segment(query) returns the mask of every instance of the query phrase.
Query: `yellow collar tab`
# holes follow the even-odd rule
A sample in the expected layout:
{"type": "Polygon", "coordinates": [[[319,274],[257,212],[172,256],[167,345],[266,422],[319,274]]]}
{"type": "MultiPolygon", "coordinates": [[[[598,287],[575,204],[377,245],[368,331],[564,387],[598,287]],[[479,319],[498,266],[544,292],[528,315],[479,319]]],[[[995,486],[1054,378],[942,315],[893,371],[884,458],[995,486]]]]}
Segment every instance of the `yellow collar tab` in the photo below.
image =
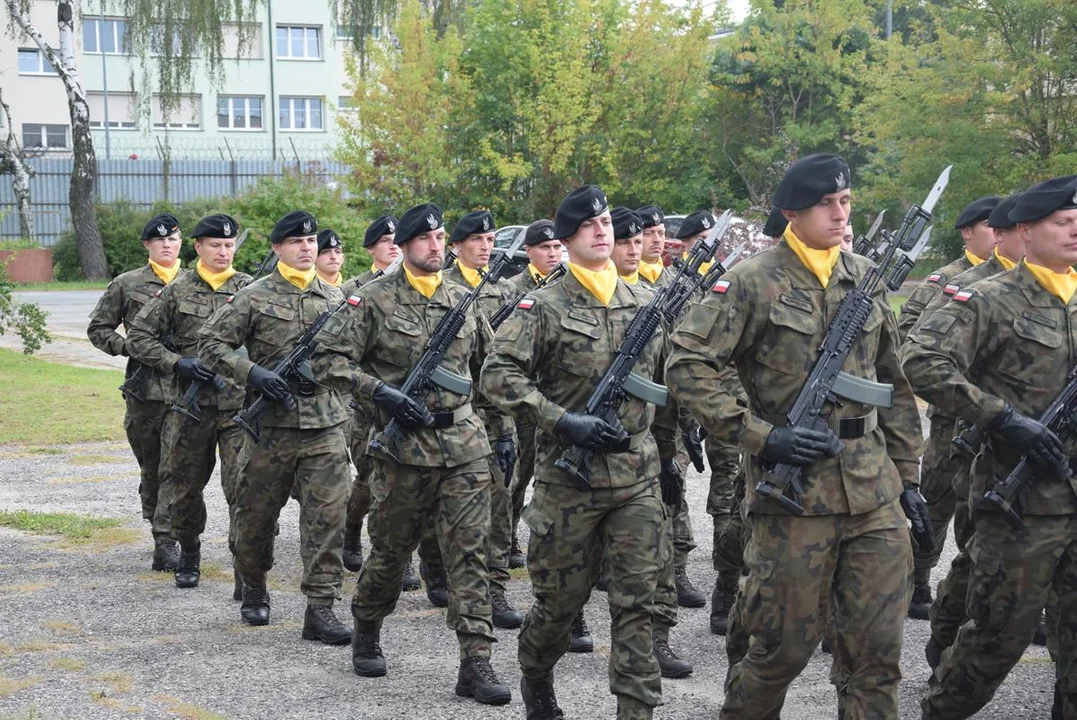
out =
{"type": "Polygon", "coordinates": [[[537,284],[544,278],[546,277],[547,273],[543,273],[535,266],[530,262],[527,267],[527,270],[532,280],[537,284]]]}
{"type": "Polygon", "coordinates": [[[804,265],[819,281],[825,290],[827,286],[833,270],[840,256],[840,247],[836,246],[824,250],[807,247],[795,234],[790,226],[786,226],[783,237],[787,243],[804,265]]]}
{"type": "Polygon", "coordinates": [[[318,273],[318,277],[324,282],[335,287],[340,287],[343,282],[343,278],[342,274],[338,271],[334,278],[330,279],[318,273]]]}
{"type": "MultiPolygon", "coordinates": [[[[461,273],[465,280],[472,288],[477,287],[481,280],[481,276],[479,270],[470,268],[458,261],[457,260],[457,265],[461,273]]],[[[488,267],[482,268],[482,272],[487,272],[488,267]]]]}
{"type": "Polygon", "coordinates": [[[1008,258],[999,254],[997,247],[993,251],[995,257],[1003,266],[1007,271],[1012,269],[1016,267],[1016,263],[1008,258]]]}
{"type": "Polygon", "coordinates": [[[1064,304],[1068,305],[1075,292],[1077,292],[1077,271],[1070,267],[1067,273],[1061,274],[1055,272],[1046,267],[1030,263],[1025,259],[1025,265],[1041,285],[1052,294],[1059,298],[1064,304]]]}
{"type": "Polygon", "coordinates": [[[215,273],[207,268],[200,259],[195,267],[198,274],[215,292],[229,280],[233,276],[236,274],[236,270],[231,266],[222,271],[215,273]]]}
{"type": "Polygon", "coordinates": [[[629,284],[634,285],[638,284],[640,274],[638,270],[628,275],[620,275],[619,277],[623,280],[629,284]]]}
{"type": "Polygon", "coordinates": [[[149,265],[156,276],[166,285],[170,283],[176,276],[179,272],[181,268],[181,262],[177,259],[171,267],[165,267],[149,259],[149,265]]]}
{"type": "Polygon", "coordinates": [[[308,270],[305,271],[294,268],[278,260],[277,269],[280,275],[299,290],[305,291],[316,276],[316,271],[313,266],[308,270]]]}
{"type": "Polygon", "coordinates": [[[966,248],[964,252],[965,256],[973,266],[977,266],[983,263],[985,259],[982,259],[972,253],[966,248]]]}
{"type": "Polygon", "coordinates": [[[576,264],[569,262],[568,267],[576,279],[597,299],[604,305],[608,306],[614,295],[618,277],[615,265],[610,261],[602,271],[592,271],[576,264]]]}
{"type": "Polygon", "coordinates": [[[408,269],[406,265],[402,265],[407,280],[410,286],[426,298],[430,299],[442,282],[442,273],[440,270],[432,276],[416,276],[408,269]]]}
{"type": "Polygon", "coordinates": [[[656,283],[664,269],[664,267],[661,261],[653,263],[641,260],[639,266],[638,271],[639,275],[652,284],[656,283]]]}

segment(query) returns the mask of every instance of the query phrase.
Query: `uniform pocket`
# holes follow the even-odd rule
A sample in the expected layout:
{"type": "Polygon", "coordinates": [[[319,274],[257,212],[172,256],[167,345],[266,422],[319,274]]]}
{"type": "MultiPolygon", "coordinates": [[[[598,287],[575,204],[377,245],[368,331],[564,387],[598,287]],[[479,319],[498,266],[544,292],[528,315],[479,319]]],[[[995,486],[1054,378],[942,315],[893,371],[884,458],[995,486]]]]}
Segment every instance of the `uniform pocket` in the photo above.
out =
{"type": "Polygon", "coordinates": [[[1001,556],[974,537],[968,548],[970,557],[973,562],[966,603],[969,617],[989,632],[1000,632],[1006,627],[1013,612],[1015,598],[1008,597],[1002,590],[1004,575],[1001,556]]]}
{"type": "Polygon", "coordinates": [[[749,575],[743,587],[742,594],[738,602],[743,602],[742,616],[747,631],[754,636],[761,637],[769,647],[781,643],[783,636],[782,620],[784,613],[781,603],[771,584],[771,580],[778,560],[761,548],[755,540],[750,540],[744,552],[745,565],[749,568],[749,575]]]}
{"type": "Polygon", "coordinates": [[[803,373],[809,359],[808,354],[816,351],[817,343],[810,342],[818,329],[818,322],[813,314],[807,312],[803,309],[781,302],[773,302],[770,306],[766,331],[755,357],[760,364],[784,374],[799,375],[803,373]]]}

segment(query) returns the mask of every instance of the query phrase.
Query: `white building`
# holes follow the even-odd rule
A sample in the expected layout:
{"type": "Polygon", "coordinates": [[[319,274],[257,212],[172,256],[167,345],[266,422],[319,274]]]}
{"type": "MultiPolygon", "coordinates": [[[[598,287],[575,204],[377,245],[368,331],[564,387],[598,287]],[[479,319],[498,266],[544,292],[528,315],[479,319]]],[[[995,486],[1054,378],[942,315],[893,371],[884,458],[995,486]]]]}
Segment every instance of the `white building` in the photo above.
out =
{"type": "MultiPolygon", "coordinates": [[[[328,0],[271,0],[261,7],[253,28],[253,41],[240,58],[237,25],[225,30],[225,82],[217,88],[196,59],[195,81],[168,118],[163,113],[159,95],[140,97],[140,82],[125,40],[126,19],[100,9],[100,0],[89,0],[76,24],[76,64],[88,96],[98,157],[172,159],[328,159],[337,143],[336,113],[351,100],[346,85],[345,57],[352,52],[352,39],[335,25],[328,0]]],[[[64,87],[32,40],[4,38],[0,45],[0,89],[11,108],[12,121],[25,147],[60,156],[70,151],[70,122],[64,87]]],[[[31,20],[51,46],[57,48],[56,2],[35,0],[31,20]]]]}

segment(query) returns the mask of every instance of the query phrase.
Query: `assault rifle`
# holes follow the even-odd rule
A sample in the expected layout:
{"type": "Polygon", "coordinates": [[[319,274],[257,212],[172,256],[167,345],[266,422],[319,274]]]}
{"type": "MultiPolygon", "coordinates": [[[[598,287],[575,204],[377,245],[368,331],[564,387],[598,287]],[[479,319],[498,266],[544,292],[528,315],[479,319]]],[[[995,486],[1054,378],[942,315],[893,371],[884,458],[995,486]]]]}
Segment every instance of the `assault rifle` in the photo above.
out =
{"type": "MultiPolygon", "coordinates": [[[[896,234],[884,233],[884,240],[889,244],[882,260],[868,271],[857,287],[845,296],[824,337],[819,357],[786,416],[790,427],[798,426],[821,431],[828,428],[827,416],[822,413],[827,403],[836,403],[838,397],[878,407],[891,407],[893,387],[855,377],[842,372],[841,368],[859,337],[872,311],[874,294],[881,281],[891,290],[897,290],[929,242],[931,213],[948,182],[951,167],[947,167],[939,177],[922,206],[912,205],[896,234]]],[[[763,479],[755,486],[755,495],[775,501],[786,512],[798,516],[804,513],[799,497],[805,492],[801,480],[804,468],[798,465],[776,463],[764,467],[763,479]]]]}
{"type": "MultiPolygon", "coordinates": [[[[1021,533],[1025,528],[1018,495],[1022,486],[1033,476],[1033,464],[1025,454],[1004,480],[997,480],[992,489],[985,493],[979,508],[1001,511],[1005,520],[1015,532],[1021,533]]],[[[1067,374],[1067,384],[1040,416],[1039,421],[1058,436],[1064,443],[1077,434],[1077,365],[1067,374]]],[[[1072,481],[1074,472],[1066,458],[1061,463],[1053,464],[1047,469],[1060,480],[1072,481]]]]}
{"type": "Polygon", "coordinates": [[[977,425],[971,425],[958,421],[957,427],[958,431],[954,436],[951,443],[951,455],[970,461],[977,455],[981,447],[984,435],[977,425]]]}
{"type": "MultiPolygon", "coordinates": [[[[668,401],[668,392],[665,387],[637,375],[632,371],[663,320],[676,317],[687,300],[701,287],[707,276],[699,274],[699,267],[712,259],[731,223],[731,211],[726,211],[716,222],[708,235],[693,246],[671,282],[657,289],[651,301],[639,310],[631,322],[612,362],[588,399],[584,411],[588,415],[595,416],[620,429],[621,436],[616,445],[602,452],[627,452],[630,448],[631,437],[620,425],[617,412],[628,395],[658,406],[665,406],[668,401]]],[[[576,445],[566,448],[555,462],[557,468],[574,479],[585,490],[590,488],[590,471],[595,450],[576,445]]]]}
{"type": "Polygon", "coordinates": [[[492,329],[496,332],[499,328],[508,318],[516,308],[520,301],[529,293],[542,288],[564,275],[567,270],[567,266],[563,263],[559,263],[545,276],[539,281],[533,290],[525,291],[518,293],[512,298],[498,309],[489,320],[492,329]]]}
{"type": "MultiPolygon", "coordinates": [[[[884,210],[879,213],[871,226],[867,232],[857,237],[853,244],[853,253],[859,255],[867,257],[873,260],[877,261],[879,257],[871,257],[876,249],[876,236],[881,226],[886,211],[884,210]]],[[[885,248],[881,250],[885,253],[885,248]]]]}
{"type": "MultiPolygon", "coordinates": [[[[493,257],[486,272],[480,271],[480,282],[443,316],[427,341],[422,354],[399,389],[418,403],[425,403],[426,397],[435,385],[448,391],[465,396],[471,393],[472,379],[451,372],[440,366],[440,362],[466,321],[467,312],[488,282],[496,282],[503,276],[515,253],[523,243],[525,233],[520,232],[508,250],[493,257]]],[[[369,442],[368,449],[398,466],[399,459],[397,446],[400,438],[407,430],[393,417],[385,427],[369,442]]]]}
{"type": "MultiPolygon", "coordinates": [[[[144,395],[146,386],[154,370],[149,365],[136,361],[136,365],[133,371],[118,388],[125,398],[130,398],[141,403],[146,401],[144,395]]],[[[174,331],[170,331],[159,337],[160,344],[170,352],[175,352],[175,345],[176,337],[174,331]]]]}

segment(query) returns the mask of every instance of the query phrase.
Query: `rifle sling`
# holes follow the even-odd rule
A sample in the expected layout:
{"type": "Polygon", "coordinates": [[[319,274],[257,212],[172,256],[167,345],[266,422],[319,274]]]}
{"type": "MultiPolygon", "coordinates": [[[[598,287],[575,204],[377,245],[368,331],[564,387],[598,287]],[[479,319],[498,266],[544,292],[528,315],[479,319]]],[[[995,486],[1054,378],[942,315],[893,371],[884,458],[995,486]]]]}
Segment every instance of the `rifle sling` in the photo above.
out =
{"type": "Polygon", "coordinates": [[[831,427],[838,435],[840,439],[856,439],[869,435],[878,425],[878,411],[874,407],[868,414],[856,417],[847,417],[838,419],[836,423],[832,422],[831,427]]]}
{"type": "MultiPolygon", "coordinates": [[[[450,427],[467,419],[473,415],[474,411],[471,403],[467,403],[453,410],[433,411],[434,423],[430,429],[444,429],[450,427]]],[[[379,427],[383,429],[388,424],[389,418],[387,414],[379,408],[377,411],[379,427]]]]}
{"type": "Polygon", "coordinates": [[[832,392],[836,395],[852,401],[877,407],[891,408],[893,404],[893,385],[880,383],[851,375],[842,371],[838,375],[833,385],[832,392]]]}

